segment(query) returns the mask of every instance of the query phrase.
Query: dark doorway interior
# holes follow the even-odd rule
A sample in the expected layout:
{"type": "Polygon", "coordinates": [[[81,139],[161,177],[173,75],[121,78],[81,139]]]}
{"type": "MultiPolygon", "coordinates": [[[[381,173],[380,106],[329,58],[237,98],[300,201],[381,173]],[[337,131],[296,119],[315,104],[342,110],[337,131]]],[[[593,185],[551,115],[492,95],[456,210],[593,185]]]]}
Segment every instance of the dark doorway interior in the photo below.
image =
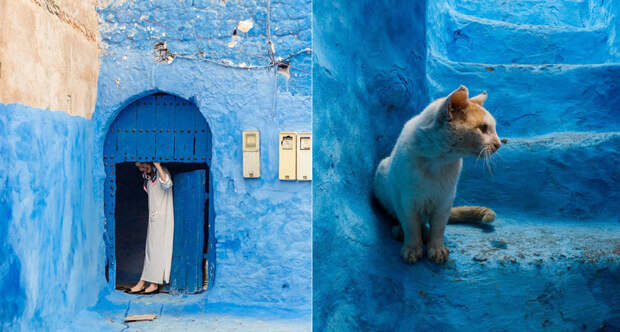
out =
{"type": "MultiPolygon", "coordinates": [[[[147,195],[142,188],[143,182],[141,174],[133,161],[116,164],[116,184],[115,226],[116,272],[116,288],[135,284],[139,279],[142,271],[148,223],[148,204],[147,195]]],[[[175,174],[201,169],[209,170],[205,163],[162,163],[170,171],[174,183],[175,174]]],[[[208,202],[205,203],[204,241],[202,253],[206,254],[208,249],[208,202]]],[[[208,178],[204,192],[209,192],[208,178]]]]}

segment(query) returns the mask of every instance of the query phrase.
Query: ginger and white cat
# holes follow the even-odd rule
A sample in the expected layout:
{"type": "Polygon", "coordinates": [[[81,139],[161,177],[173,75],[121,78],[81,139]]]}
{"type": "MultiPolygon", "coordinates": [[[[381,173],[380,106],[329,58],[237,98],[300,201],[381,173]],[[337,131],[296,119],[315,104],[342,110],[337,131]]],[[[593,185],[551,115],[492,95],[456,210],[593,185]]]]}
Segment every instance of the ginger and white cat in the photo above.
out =
{"type": "Polygon", "coordinates": [[[454,222],[466,222],[473,219],[481,219],[488,222],[495,218],[494,212],[489,209],[480,207],[462,207],[452,208],[463,157],[469,156],[486,158],[498,150],[501,145],[495,126],[495,118],[482,106],[487,97],[486,92],[469,99],[467,87],[461,86],[448,96],[434,101],[421,112],[406,123],[390,155],[381,161],[375,173],[373,188],[375,196],[385,209],[398,219],[404,236],[404,243],[401,249],[401,257],[409,264],[417,262],[423,255],[423,243],[422,228],[429,222],[430,231],[427,247],[427,256],[436,263],[446,262],[450,251],[444,244],[444,232],[450,216],[454,222]]]}

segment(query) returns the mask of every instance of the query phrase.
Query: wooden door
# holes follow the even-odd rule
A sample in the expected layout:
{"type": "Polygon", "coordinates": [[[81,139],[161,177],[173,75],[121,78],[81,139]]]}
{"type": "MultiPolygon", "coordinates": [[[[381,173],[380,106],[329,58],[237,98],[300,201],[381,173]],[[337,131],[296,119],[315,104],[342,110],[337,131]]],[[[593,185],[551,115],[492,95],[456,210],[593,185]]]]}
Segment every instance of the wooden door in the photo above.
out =
{"type": "Polygon", "coordinates": [[[206,171],[201,169],[177,174],[173,177],[174,225],[174,233],[173,254],[170,279],[170,293],[195,293],[203,290],[203,272],[205,209],[207,195],[206,190],[206,171]]]}

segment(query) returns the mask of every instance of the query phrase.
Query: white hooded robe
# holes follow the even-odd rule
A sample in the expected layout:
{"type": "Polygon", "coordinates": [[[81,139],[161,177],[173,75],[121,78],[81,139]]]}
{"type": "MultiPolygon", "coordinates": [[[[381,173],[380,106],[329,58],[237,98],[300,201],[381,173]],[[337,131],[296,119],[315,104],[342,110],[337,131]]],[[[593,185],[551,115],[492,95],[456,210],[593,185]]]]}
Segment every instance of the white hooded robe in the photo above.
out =
{"type": "Polygon", "coordinates": [[[160,173],[155,181],[147,180],[149,216],[146,243],[144,263],[141,279],[150,282],[160,284],[169,283],[173,246],[174,223],[172,182],[170,174],[168,170],[162,166],[163,171],[166,173],[166,181],[162,181],[160,173]]]}

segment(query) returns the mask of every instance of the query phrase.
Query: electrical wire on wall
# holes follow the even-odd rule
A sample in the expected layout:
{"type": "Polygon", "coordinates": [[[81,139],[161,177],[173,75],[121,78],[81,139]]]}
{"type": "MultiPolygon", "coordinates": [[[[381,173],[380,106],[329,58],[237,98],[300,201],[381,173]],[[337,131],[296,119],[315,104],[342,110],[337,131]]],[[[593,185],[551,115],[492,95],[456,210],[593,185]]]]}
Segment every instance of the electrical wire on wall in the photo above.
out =
{"type": "MultiPolygon", "coordinates": [[[[258,58],[268,60],[269,64],[235,64],[229,60],[220,58],[217,54],[206,52],[203,50],[193,54],[186,54],[168,53],[171,57],[169,63],[175,58],[204,61],[213,64],[228,68],[249,70],[264,69],[273,69],[276,74],[279,68],[288,68],[301,71],[309,75],[310,71],[291,65],[289,60],[302,54],[309,54],[313,52],[310,47],[303,48],[281,59],[276,59],[275,52],[275,47],[271,37],[271,0],[267,0],[266,30],[266,39],[267,55],[251,54],[238,49],[235,51],[250,58],[258,58]]],[[[165,30],[172,31],[181,34],[181,36],[188,34],[188,33],[167,25],[155,20],[128,14],[136,19],[159,27],[165,30]]],[[[224,47],[228,45],[213,38],[208,38],[200,36],[194,33],[189,33],[195,40],[206,40],[218,43],[224,47]]]]}

